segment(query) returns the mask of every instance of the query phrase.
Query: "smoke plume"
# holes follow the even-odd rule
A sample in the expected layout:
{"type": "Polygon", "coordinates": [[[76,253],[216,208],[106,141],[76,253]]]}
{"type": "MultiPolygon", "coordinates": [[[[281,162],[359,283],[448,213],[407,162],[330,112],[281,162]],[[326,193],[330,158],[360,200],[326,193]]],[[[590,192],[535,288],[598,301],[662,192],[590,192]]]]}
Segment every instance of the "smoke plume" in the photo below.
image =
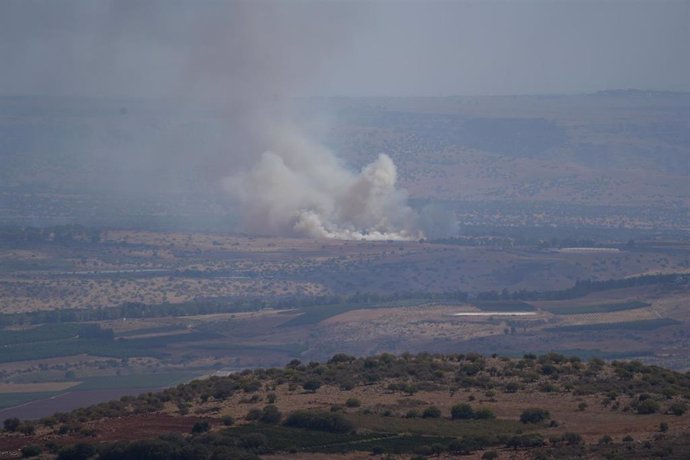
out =
{"type": "Polygon", "coordinates": [[[381,240],[403,240],[421,238],[421,233],[416,228],[416,214],[406,203],[406,194],[396,187],[397,173],[395,165],[388,155],[382,154],[358,173],[349,171],[330,150],[307,139],[292,124],[275,128],[273,132],[275,147],[261,155],[256,163],[246,170],[225,179],[225,189],[240,202],[243,227],[246,231],[284,235],[323,238],[381,240]]]}
{"type": "Polygon", "coordinates": [[[405,239],[420,238],[414,211],[406,204],[406,194],[396,187],[396,167],[387,155],[371,152],[372,163],[355,173],[333,152],[303,133],[289,103],[299,96],[318,95],[320,87],[328,86],[333,62],[348,53],[353,39],[372,26],[369,4],[356,2],[266,1],[189,2],[110,0],[69,0],[61,3],[10,1],[0,5],[0,56],[6,65],[0,75],[0,93],[102,99],[123,108],[117,116],[89,118],[73,136],[62,140],[63,150],[72,155],[75,168],[83,168],[83,177],[95,177],[90,171],[99,171],[90,192],[124,192],[148,195],[166,192],[175,197],[194,196],[214,190],[238,208],[241,229],[256,233],[324,238],[405,239]],[[137,110],[137,103],[149,101],[137,110]]]}

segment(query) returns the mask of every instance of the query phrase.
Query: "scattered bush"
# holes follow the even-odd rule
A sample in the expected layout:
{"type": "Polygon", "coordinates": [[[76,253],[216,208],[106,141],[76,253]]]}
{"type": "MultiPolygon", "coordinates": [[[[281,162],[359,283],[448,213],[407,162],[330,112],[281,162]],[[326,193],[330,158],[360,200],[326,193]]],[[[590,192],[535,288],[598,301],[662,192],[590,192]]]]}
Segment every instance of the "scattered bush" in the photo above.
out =
{"type": "Polygon", "coordinates": [[[432,405],[428,407],[423,411],[422,416],[424,418],[437,418],[441,417],[441,410],[437,407],[432,405]]]}
{"type": "Polygon", "coordinates": [[[319,381],[313,380],[308,380],[310,381],[305,382],[302,386],[305,391],[314,392],[317,390],[321,387],[321,383],[319,381]]]}
{"type": "Polygon", "coordinates": [[[299,410],[289,414],[284,423],[285,426],[309,429],[312,430],[332,432],[342,433],[354,430],[354,425],[340,414],[336,413],[327,413],[303,410],[299,410]]]}
{"type": "Polygon", "coordinates": [[[675,402],[670,405],[668,412],[670,415],[681,416],[687,411],[687,406],[685,403],[681,402],[675,402]]]}
{"type": "Polygon", "coordinates": [[[463,403],[454,405],[451,409],[451,419],[472,419],[475,415],[474,411],[469,404],[463,403]]]}
{"type": "Polygon", "coordinates": [[[191,432],[195,434],[204,433],[210,431],[211,426],[209,422],[207,421],[197,421],[193,426],[191,432]]]}
{"type": "Polygon", "coordinates": [[[19,427],[21,422],[18,418],[9,418],[4,420],[3,425],[4,429],[9,432],[14,432],[15,430],[16,432],[19,427]]]}
{"type": "Polygon", "coordinates": [[[266,405],[262,411],[262,414],[260,418],[260,422],[271,424],[279,424],[282,418],[282,414],[275,405],[266,405]]]}
{"type": "Polygon", "coordinates": [[[262,410],[261,410],[257,408],[252,408],[254,409],[249,410],[246,416],[245,417],[246,420],[251,421],[255,421],[261,419],[261,418],[263,414],[262,410]]]}
{"type": "Polygon", "coordinates": [[[30,444],[21,448],[21,450],[22,458],[26,458],[33,457],[40,455],[42,451],[41,447],[37,445],[30,444]]]}
{"type": "Polygon", "coordinates": [[[530,408],[523,411],[520,417],[520,421],[523,423],[528,424],[528,423],[533,424],[541,423],[550,417],[550,413],[546,410],[538,408],[530,408]]]}
{"type": "Polygon", "coordinates": [[[637,404],[636,410],[638,414],[646,415],[649,414],[653,414],[659,411],[660,407],[658,402],[651,399],[645,399],[637,404]]]}
{"type": "Polygon", "coordinates": [[[361,405],[361,403],[359,399],[355,398],[348,398],[345,403],[346,407],[350,408],[354,408],[362,406],[361,405]]]}

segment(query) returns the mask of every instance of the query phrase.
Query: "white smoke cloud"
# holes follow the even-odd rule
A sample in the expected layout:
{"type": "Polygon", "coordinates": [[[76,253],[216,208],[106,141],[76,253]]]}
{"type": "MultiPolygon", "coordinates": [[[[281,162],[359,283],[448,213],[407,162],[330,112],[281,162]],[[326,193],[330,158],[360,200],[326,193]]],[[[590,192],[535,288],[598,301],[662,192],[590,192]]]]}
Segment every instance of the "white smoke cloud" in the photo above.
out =
{"type": "Polygon", "coordinates": [[[329,80],[329,65],[347,55],[353,39],[372,25],[372,8],[367,2],[257,1],[234,0],[189,2],[106,0],[74,1],[62,3],[0,2],[0,58],[9,63],[0,74],[0,93],[113,98],[124,107],[135,101],[152,99],[139,109],[121,111],[120,117],[97,118],[100,132],[87,142],[80,134],[66,150],[83,152],[83,160],[74,164],[90,164],[100,172],[93,186],[97,191],[110,190],[156,195],[160,192],[195,198],[199,192],[218,194],[241,209],[238,217],[243,230],[265,234],[354,239],[419,239],[415,214],[406,203],[406,194],[396,188],[396,167],[388,156],[382,155],[358,173],[352,172],[330,150],[306,137],[290,115],[295,96],[318,94],[319,81],[329,80]]]}
{"type": "Polygon", "coordinates": [[[273,149],[262,154],[258,162],[248,169],[224,179],[225,188],[240,205],[243,230],[255,233],[342,239],[387,240],[409,240],[422,238],[423,234],[417,228],[417,215],[407,204],[407,194],[396,187],[397,175],[396,167],[389,156],[383,154],[356,174],[346,168],[332,151],[305,138],[295,126],[287,124],[273,130],[273,149]]]}

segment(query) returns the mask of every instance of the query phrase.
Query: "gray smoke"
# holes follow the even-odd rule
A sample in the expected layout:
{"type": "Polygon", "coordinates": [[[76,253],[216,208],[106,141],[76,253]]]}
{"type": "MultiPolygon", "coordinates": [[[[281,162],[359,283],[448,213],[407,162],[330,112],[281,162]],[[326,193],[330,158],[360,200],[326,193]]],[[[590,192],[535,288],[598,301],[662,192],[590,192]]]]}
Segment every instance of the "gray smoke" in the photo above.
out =
{"type": "Polygon", "coordinates": [[[406,203],[406,193],[396,188],[397,170],[389,156],[382,154],[358,173],[350,172],[330,150],[307,139],[293,125],[273,126],[271,134],[275,143],[274,149],[264,152],[251,168],[228,177],[225,181],[226,190],[241,203],[244,229],[254,232],[305,236],[321,238],[385,240],[404,240],[421,238],[422,234],[416,228],[416,214],[406,203]]]}
{"type": "Polygon", "coordinates": [[[135,111],[103,128],[104,136],[80,136],[80,145],[65,145],[63,149],[89,156],[75,163],[89,165],[100,174],[93,186],[104,184],[139,193],[167,191],[182,194],[213,188],[238,206],[242,228],[246,231],[284,235],[332,238],[406,239],[419,237],[415,213],[406,205],[406,194],[396,188],[396,168],[389,157],[372,151],[372,163],[358,172],[350,170],[336,154],[302,132],[289,104],[294,97],[313,93],[313,81],[327,82],[333,62],[349,52],[352,39],[371,26],[371,5],[357,2],[273,1],[158,1],[100,0],[52,2],[10,0],[0,3],[0,58],[4,64],[0,79],[0,94],[29,94],[138,100],[145,98],[166,102],[151,119],[137,118],[135,111]]]}

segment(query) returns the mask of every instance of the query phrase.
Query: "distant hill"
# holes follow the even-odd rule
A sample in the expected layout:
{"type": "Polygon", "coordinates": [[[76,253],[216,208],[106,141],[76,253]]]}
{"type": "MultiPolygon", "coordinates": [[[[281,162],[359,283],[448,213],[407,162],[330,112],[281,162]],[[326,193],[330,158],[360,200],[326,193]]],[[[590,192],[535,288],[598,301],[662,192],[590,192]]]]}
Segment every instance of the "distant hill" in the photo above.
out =
{"type": "Polygon", "coordinates": [[[292,361],[284,368],[246,370],[232,375],[197,380],[156,393],[147,393],[41,419],[37,422],[6,419],[0,438],[0,458],[10,458],[4,453],[21,450],[26,458],[48,451],[58,455],[57,459],[193,459],[208,460],[243,458],[363,458],[368,455],[387,455],[398,458],[468,455],[484,459],[507,458],[689,458],[688,411],[690,376],[633,361],[607,364],[595,358],[587,362],[555,353],[511,359],[470,353],[445,355],[424,353],[396,355],[386,354],[360,358],[340,353],[323,363],[292,361]]]}
{"type": "MultiPolygon", "coordinates": [[[[487,203],[500,203],[508,213],[515,212],[515,205],[531,207],[526,213],[541,213],[540,206],[565,206],[562,213],[578,217],[590,211],[566,207],[579,206],[590,209],[605,206],[630,208],[609,225],[623,226],[640,219],[640,208],[667,213],[663,218],[647,219],[650,225],[681,225],[690,203],[690,94],[639,90],[610,90],[582,95],[413,98],[336,98],[298,101],[296,113],[313,136],[331,147],[354,169],[369,163],[380,152],[388,153],[396,162],[402,183],[414,200],[444,202],[452,211],[483,214],[491,212],[482,207],[487,203]]],[[[169,102],[0,96],[0,217],[11,222],[28,224],[141,222],[144,215],[160,226],[184,220],[226,226],[234,214],[219,186],[219,179],[235,170],[227,152],[248,150],[242,154],[253,154],[250,147],[236,144],[233,132],[246,128],[221,108],[182,107],[169,102]]],[[[548,210],[545,223],[563,225],[568,220],[548,210]]]]}

